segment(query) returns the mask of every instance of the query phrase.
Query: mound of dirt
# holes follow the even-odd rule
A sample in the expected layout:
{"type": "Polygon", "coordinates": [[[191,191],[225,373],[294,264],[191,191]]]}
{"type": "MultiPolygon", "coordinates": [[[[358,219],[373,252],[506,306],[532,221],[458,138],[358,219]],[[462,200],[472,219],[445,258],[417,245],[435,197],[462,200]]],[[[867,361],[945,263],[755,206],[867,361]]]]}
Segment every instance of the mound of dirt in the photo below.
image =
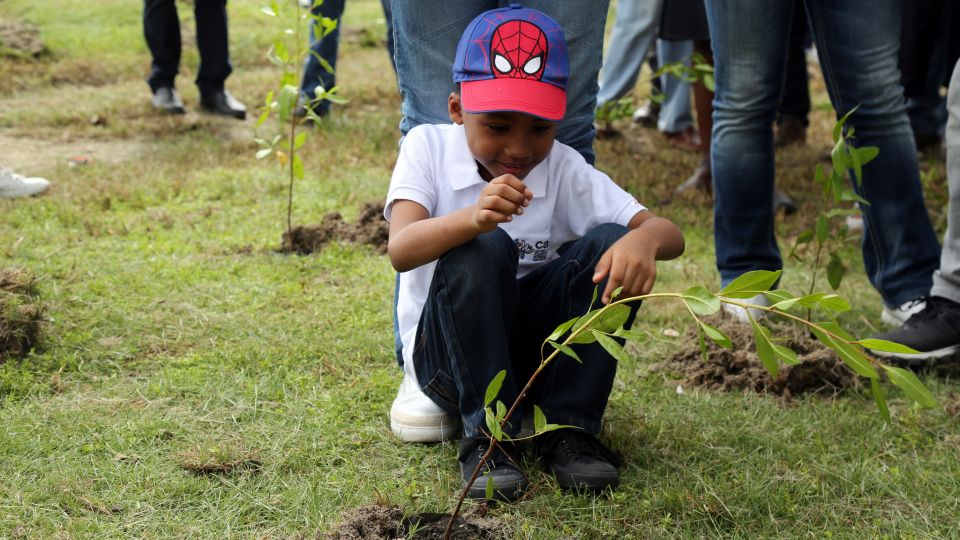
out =
{"type": "MultiPolygon", "coordinates": [[[[330,540],[393,540],[401,538],[420,540],[441,540],[450,514],[426,513],[405,517],[402,510],[397,506],[370,505],[358,508],[347,513],[337,530],[330,536],[330,540]]],[[[506,538],[502,522],[492,518],[471,516],[457,518],[450,538],[465,540],[498,540],[506,538]]]]}
{"type": "Polygon", "coordinates": [[[0,57],[6,56],[17,57],[39,57],[47,50],[42,42],[38,28],[34,25],[21,22],[0,19],[0,57]]]}
{"type": "Polygon", "coordinates": [[[327,242],[347,242],[372,245],[380,254],[386,254],[389,229],[389,225],[383,218],[384,206],[382,202],[369,202],[362,205],[356,223],[352,224],[345,222],[340,214],[335,212],[327,214],[319,225],[297,226],[288,233],[283,233],[281,251],[302,254],[308,254],[321,250],[327,242]]]}
{"type": "Polygon", "coordinates": [[[35,279],[21,268],[0,269],[0,363],[13,358],[22,358],[39,343],[44,309],[40,301],[35,279]]]}
{"type": "Polygon", "coordinates": [[[653,366],[659,371],[679,376],[683,385],[728,391],[749,391],[774,394],[786,397],[812,393],[836,394],[860,385],[859,377],[843,364],[834,352],[813,339],[805,328],[785,323],[767,324],[778,344],[788,347],[796,352],[802,363],[792,366],[781,366],[777,378],[773,379],[760,361],[756,351],[751,327],[728,319],[715,318],[707,321],[728,336],[733,344],[733,350],[725,349],[708,340],[708,358],[704,362],[696,335],[691,333],[687,341],[691,346],[680,351],[664,362],[653,366]]]}

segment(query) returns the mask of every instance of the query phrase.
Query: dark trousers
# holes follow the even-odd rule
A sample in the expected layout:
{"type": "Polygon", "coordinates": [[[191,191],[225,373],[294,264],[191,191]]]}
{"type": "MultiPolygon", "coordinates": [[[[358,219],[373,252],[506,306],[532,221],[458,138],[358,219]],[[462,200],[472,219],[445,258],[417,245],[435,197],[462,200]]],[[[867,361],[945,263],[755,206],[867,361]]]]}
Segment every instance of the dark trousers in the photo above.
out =
{"type": "MultiPolygon", "coordinates": [[[[599,226],[583,238],[560,247],[560,258],[540,267],[517,280],[519,252],[511,238],[500,229],[481,235],[447,253],[439,259],[418,329],[413,359],[418,380],[426,395],[452,414],[462,415],[466,437],[475,436],[486,430],[483,401],[487,385],[501,369],[508,373],[497,398],[509,407],[541,361],[541,343],[558,325],[589,310],[594,287],[592,276],[600,256],[627,231],[623,226],[608,224],[599,226]]],[[[616,361],[597,343],[573,346],[583,363],[562,355],[553,360],[523,403],[541,406],[549,422],[577,426],[592,434],[598,433],[616,372],[616,361]]],[[[517,433],[520,415],[515,415],[507,432],[517,433]]],[[[632,308],[627,325],[632,323],[637,307],[632,308]]],[[[544,357],[553,351],[548,345],[544,351],[544,357]]]]}
{"type": "MultiPolygon", "coordinates": [[[[196,28],[197,43],[200,59],[196,83],[203,95],[221,91],[225,80],[232,71],[228,51],[228,31],[226,7],[226,0],[193,0],[196,28]]],[[[152,55],[152,70],[147,80],[153,92],[162,87],[172,87],[179,68],[181,53],[181,40],[180,25],[175,0],[145,0],[143,18],[145,38],[152,55]]]]}
{"type": "Polygon", "coordinates": [[[809,79],[806,61],[806,51],[812,43],[808,20],[804,9],[802,0],[796,0],[788,43],[785,70],[785,78],[782,95],[778,111],[778,124],[784,115],[791,115],[801,118],[805,126],[809,124],[808,118],[811,108],[811,103],[809,91],[809,79]]]}
{"type": "Polygon", "coordinates": [[[941,88],[947,85],[951,72],[960,52],[960,29],[956,28],[960,18],[960,9],[954,0],[912,0],[904,3],[900,56],[901,78],[912,128],[915,134],[942,137],[947,119],[946,100],[941,95],[941,88]]]}

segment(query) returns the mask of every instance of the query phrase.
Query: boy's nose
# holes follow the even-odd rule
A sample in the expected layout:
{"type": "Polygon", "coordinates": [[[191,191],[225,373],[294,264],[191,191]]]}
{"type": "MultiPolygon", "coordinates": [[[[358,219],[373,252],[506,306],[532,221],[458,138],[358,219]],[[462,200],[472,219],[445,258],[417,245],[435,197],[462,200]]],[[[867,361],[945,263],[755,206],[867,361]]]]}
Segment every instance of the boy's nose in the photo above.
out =
{"type": "Polygon", "coordinates": [[[510,157],[516,159],[528,158],[532,153],[531,144],[523,138],[517,138],[510,141],[505,150],[505,153],[510,157]]]}

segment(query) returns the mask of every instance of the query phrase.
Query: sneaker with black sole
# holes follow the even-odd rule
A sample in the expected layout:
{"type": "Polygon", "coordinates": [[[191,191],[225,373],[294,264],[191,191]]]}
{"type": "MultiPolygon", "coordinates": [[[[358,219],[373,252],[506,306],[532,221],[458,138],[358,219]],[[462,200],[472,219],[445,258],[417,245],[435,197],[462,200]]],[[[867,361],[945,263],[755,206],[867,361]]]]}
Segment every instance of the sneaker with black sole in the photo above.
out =
{"type": "Polygon", "coordinates": [[[960,356],[960,303],[944,298],[934,296],[926,298],[925,307],[911,316],[902,326],[871,337],[905,345],[914,349],[918,353],[900,353],[871,350],[874,355],[888,359],[892,362],[908,367],[928,365],[933,362],[956,355],[960,356]]]}
{"type": "MultiPolygon", "coordinates": [[[[499,443],[481,469],[481,473],[470,487],[467,494],[470,499],[486,499],[487,484],[492,478],[493,488],[493,499],[507,501],[513,501],[521,497],[528,487],[528,480],[518,467],[516,463],[503,447],[509,443],[499,443]]],[[[489,447],[490,439],[481,437],[461,438],[459,459],[462,485],[466,485],[489,447]]]]}
{"type": "Polygon", "coordinates": [[[549,432],[534,439],[538,453],[541,457],[545,466],[556,478],[560,488],[570,490],[582,490],[598,492],[608,489],[616,489],[619,485],[619,475],[617,468],[623,461],[618,455],[600,443],[597,438],[579,429],[567,428],[549,432]]]}

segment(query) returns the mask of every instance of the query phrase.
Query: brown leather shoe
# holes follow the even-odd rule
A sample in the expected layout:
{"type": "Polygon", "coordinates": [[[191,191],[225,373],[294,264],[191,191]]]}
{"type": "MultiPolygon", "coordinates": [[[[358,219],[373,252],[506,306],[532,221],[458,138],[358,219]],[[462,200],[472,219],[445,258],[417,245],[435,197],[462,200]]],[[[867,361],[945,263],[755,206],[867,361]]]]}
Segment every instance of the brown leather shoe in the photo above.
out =
{"type": "Polygon", "coordinates": [[[686,151],[699,151],[701,142],[699,135],[693,127],[689,127],[679,132],[663,132],[664,137],[674,146],[686,151]]]}

